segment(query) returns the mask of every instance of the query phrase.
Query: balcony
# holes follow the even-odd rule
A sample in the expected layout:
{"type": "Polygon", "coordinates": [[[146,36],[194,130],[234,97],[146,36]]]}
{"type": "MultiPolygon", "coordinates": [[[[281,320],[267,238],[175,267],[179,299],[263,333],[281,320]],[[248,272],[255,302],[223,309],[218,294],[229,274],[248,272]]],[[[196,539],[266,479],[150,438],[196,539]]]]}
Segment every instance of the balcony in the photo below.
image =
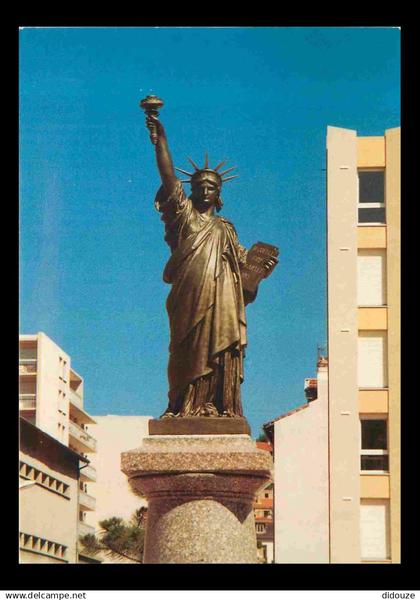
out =
{"type": "Polygon", "coordinates": [[[79,507],[81,510],[88,511],[94,511],[96,508],[96,499],[88,494],[79,490],[79,496],[78,494],[79,502],[79,507]]]}
{"type": "Polygon", "coordinates": [[[78,526],[78,533],[81,538],[81,536],[90,535],[95,535],[95,528],[92,526],[82,521],[79,521],[78,526]]]}
{"type": "Polygon", "coordinates": [[[37,359],[20,359],[19,362],[19,374],[20,376],[31,375],[36,375],[37,373],[37,359]]]}
{"type": "Polygon", "coordinates": [[[80,394],[77,393],[77,392],[70,388],[69,393],[69,398],[70,402],[74,404],[76,406],[81,409],[83,409],[83,400],[80,394]]]}
{"type": "Polygon", "coordinates": [[[27,410],[32,411],[36,409],[36,394],[19,394],[19,410],[21,411],[25,411],[27,410]]]}
{"type": "Polygon", "coordinates": [[[83,429],[75,423],[73,421],[69,421],[69,433],[72,439],[71,441],[73,445],[77,450],[77,451],[82,453],[87,452],[96,452],[96,440],[83,429]]]}
{"type": "Polygon", "coordinates": [[[93,466],[89,465],[87,465],[80,469],[80,480],[86,482],[96,482],[97,478],[97,474],[96,470],[93,466]]]}
{"type": "Polygon", "coordinates": [[[70,413],[70,419],[76,422],[86,424],[96,424],[96,422],[84,409],[82,405],[82,400],[74,392],[69,394],[69,399],[70,401],[69,405],[70,413]]]}

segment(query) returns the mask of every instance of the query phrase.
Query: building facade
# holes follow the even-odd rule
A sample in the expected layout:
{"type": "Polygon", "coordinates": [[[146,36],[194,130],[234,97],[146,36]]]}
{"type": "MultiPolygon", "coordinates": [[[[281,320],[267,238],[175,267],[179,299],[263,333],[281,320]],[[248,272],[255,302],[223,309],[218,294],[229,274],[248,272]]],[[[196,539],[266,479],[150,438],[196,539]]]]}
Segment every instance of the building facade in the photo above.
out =
{"type": "Polygon", "coordinates": [[[20,418],[19,488],[20,494],[19,542],[21,563],[78,563],[77,527],[79,466],[82,457],[54,438],[24,419],[20,418]]]}
{"type": "MultiPolygon", "coordinates": [[[[80,457],[77,476],[77,497],[69,503],[75,510],[74,517],[71,521],[75,542],[81,534],[94,533],[94,529],[86,523],[86,514],[95,510],[96,498],[89,493],[88,486],[96,481],[96,470],[89,464],[90,458],[96,451],[96,439],[87,432],[87,425],[95,422],[84,409],[83,390],[83,378],[71,367],[71,357],[44,333],[33,335],[21,335],[19,341],[19,413],[22,418],[37,429],[58,442],[60,446],[67,448],[80,457]]],[[[32,495],[40,493],[37,485],[22,488],[21,503],[21,519],[26,519],[26,507],[32,495]]],[[[38,455],[36,462],[28,463],[25,469],[43,471],[39,463],[41,459],[38,455]]],[[[71,559],[67,562],[83,562],[83,556],[68,554],[71,559]]],[[[72,486],[68,490],[73,495],[72,486]]],[[[31,522],[26,520],[28,528],[31,522]]],[[[55,478],[50,473],[49,478],[55,478]]],[[[66,485],[63,480],[60,484],[66,485]]]]}
{"type": "Polygon", "coordinates": [[[384,136],[358,137],[356,131],[328,126],[327,143],[327,267],[328,289],[328,372],[318,364],[316,401],[313,394],[314,380],[307,380],[307,403],[266,425],[266,433],[274,439],[275,479],[275,562],[384,563],[400,563],[400,128],[387,130],[384,136]]]}
{"type": "Polygon", "coordinates": [[[327,143],[327,205],[329,393],[330,499],[330,561],[338,563],[377,562],[400,563],[400,128],[388,129],[383,136],[358,137],[356,131],[328,126],[327,143]]]}
{"type": "Polygon", "coordinates": [[[328,487],[329,483],[328,462],[328,383],[327,360],[321,357],[318,361],[317,378],[305,379],[305,393],[307,401],[302,405],[280,416],[263,427],[274,448],[274,493],[275,497],[274,512],[274,523],[275,563],[329,563],[328,487]]]}
{"type": "MultiPolygon", "coordinates": [[[[257,543],[257,558],[260,563],[274,563],[274,486],[271,480],[266,486],[257,493],[254,503],[255,526],[257,543]]],[[[257,441],[256,445],[260,450],[264,450],[273,454],[271,443],[257,441]]]]}

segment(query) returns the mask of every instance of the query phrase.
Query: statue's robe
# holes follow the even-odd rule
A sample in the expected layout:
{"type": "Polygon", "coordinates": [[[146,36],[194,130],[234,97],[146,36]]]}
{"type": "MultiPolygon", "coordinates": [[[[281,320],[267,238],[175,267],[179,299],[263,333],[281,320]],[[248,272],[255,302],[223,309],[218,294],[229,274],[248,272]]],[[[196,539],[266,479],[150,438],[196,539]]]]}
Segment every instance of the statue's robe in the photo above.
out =
{"type": "Polygon", "coordinates": [[[170,324],[170,339],[168,372],[169,386],[169,405],[166,413],[182,416],[193,415],[214,416],[221,413],[230,416],[242,416],[240,385],[243,379],[243,360],[246,343],[246,321],[240,267],[246,262],[246,250],[240,245],[233,224],[220,216],[200,214],[194,207],[191,198],[186,197],[179,180],[174,191],[169,197],[162,186],[157,193],[155,204],[165,224],[165,240],[170,247],[172,254],[165,267],[163,276],[164,282],[173,285],[166,301],[170,324]]]}

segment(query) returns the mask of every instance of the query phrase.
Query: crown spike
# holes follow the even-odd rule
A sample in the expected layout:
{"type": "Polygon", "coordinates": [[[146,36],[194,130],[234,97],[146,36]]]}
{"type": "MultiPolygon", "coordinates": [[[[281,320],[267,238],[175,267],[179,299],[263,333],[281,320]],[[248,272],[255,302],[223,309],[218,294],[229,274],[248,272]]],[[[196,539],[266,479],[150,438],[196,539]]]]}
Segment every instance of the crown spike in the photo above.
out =
{"type": "Polygon", "coordinates": [[[184,174],[189,176],[190,178],[192,175],[192,173],[190,173],[180,168],[176,167],[175,168],[175,169],[184,174]]]}
{"type": "Polygon", "coordinates": [[[227,177],[226,179],[222,179],[223,184],[224,183],[231,180],[239,177],[239,175],[235,175],[233,176],[227,177]]]}
{"type": "Polygon", "coordinates": [[[194,162],[190,157],[187,157],[187,158],[192,165],[195,169],[197,171],[201,170],[200,169],[194,162]]]}
{"type": "Polygon", "coordinates": [[[204,168],[207,169],[208,169],[209,165],[208,157],[208,153],[206,151],[205,158],[205,163],[204,168]]]}
{"type": "Polygon", "coordinates": [[[237,168],[237,166],[234,166],[220,173],[220,176],[222,176],[228,173],[237,168]]]}
{"type": "Polygon", "coordinates": [[[216,171],[228,161],[228,159],[225,159],[221,161],[213,170],[216,171]]]}

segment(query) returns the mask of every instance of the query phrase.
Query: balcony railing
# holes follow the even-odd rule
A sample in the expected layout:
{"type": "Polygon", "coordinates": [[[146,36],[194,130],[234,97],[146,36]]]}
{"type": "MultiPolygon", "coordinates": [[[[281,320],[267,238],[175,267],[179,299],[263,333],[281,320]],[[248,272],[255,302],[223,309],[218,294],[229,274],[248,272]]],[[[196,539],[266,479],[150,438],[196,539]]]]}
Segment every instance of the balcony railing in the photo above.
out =
{"type": "Polygon", "coordinates": [[[19,410],[35,410],[36,408],[36,394],[19,394],[19,410]]]}
{"type": "Polygon", "coordinates": [[[94,511],[96,507],[96,499],[88,494],[79,490],[79,506],[84,510],[89,510],[94,511]]]}
{"type": "Polygon", "coordinates": [[[21,375],[36,374],[37,370],[37,360],[35,359],[20,359],[19,362],[19,375],[21,375]]]}
{"type": "Polygon", "coordinates": [[[79,521],[78,526],[78,532],[79,536],[91,535],[95,535],[95,528],[92,526],[82,521],[79,521]]]}
{"type": "Polygon", "coordinates": [[[81,452],[87,452],[92,451],[96,452],[96,439],[90,435],[73,421],[69,421],[69,432],[70,434],[76,442],[75,446],[76,445],[82,446],[81,452]]]}
{"type": "Polygon", "coordinates": [[[83,466],[80,470],[80,479],[83,481],[87,481],[96,482],[97,478],[97,474],[96,470],[93,466],[89,465],[85,465],[87,466],[83,466]]]}

